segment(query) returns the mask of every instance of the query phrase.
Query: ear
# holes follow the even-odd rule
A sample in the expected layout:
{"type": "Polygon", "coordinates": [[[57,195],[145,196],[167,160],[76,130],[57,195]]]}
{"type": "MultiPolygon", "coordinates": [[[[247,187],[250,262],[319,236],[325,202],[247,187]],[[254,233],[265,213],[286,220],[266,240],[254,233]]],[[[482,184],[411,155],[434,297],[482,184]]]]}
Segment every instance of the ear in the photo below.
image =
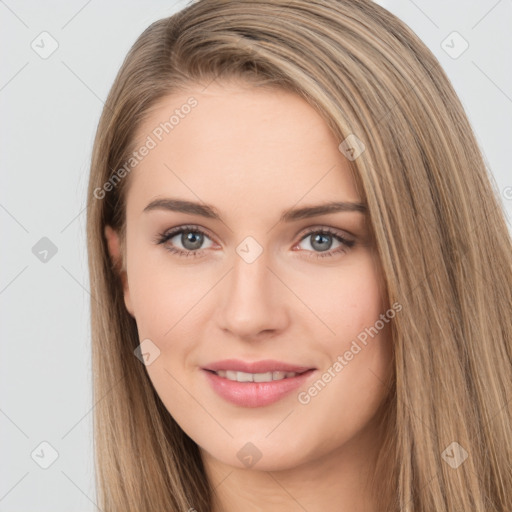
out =
{"type": "Polygon", "coordinates": [[[108,245],[108,249],[113,265],[121,280],[123,288],[125,306],[130,314],[134,317],[132,307],[125,263],[125,254],[123,254],[123,250],[119,234],[111,226],[107,225],[105,227],[104,234],[108,245]]]}

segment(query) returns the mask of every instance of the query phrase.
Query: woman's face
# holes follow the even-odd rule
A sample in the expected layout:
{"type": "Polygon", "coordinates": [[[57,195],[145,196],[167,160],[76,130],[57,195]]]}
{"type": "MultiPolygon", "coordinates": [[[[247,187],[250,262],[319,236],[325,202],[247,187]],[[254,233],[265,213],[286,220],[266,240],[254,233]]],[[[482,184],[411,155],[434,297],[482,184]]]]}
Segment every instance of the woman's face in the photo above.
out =
{"type": "MultiPolygon", "coordinates": [[[[126,276],[124,293],[126,308],[135,317],[150,380],[167,409],[184,431],[201,447],[204,456],[221,464],[267,470],[289,469],[331,454],[349,453],[349,446],[375,437],[371,420],[388,392],[384,382],[391,371],[392,350],[388,324],[395,311],[387,305],[379,265],[362,209],[349,205],[362,202],[347,160],[324,121],[308,103],[290,92],[214,83],[203,92],[199,86],[186,93],[169,96],[157,106],[138,131],[139,145],[150,149],[139,151],[140,162],[132,169],[127,200],[126,276]],[[349,203],[347,208],[329,212],[312,209],[333,202],[349,203]]],[[[107,227],[106,232],[112,257],[118,257],[118,235],[107,227]]]]}

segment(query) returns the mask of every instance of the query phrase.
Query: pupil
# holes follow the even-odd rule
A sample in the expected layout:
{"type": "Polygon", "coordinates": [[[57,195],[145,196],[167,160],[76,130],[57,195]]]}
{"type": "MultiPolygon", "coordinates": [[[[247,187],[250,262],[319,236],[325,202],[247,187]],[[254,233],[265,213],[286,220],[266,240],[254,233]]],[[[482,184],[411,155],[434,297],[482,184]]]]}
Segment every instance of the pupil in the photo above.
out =
{"type": "Polygon", "coordinates": [[[182,235],[182,243],[184,247],[188,250],[192,250],[200,248],[200,247],[202,243],[202,235],[199,233],[192,232],[188,232],[187,234],[182,235]],[[189,243],[193,244],[192,245],[187,247],[188,242],[189,243]]]}
{"type": "Polygon", "coordinates": [[[328,246],[326,247],[324,242],[323,246],[321,240],[325,241],[329,241],[330,236],[329,235],[321,234],[317,234],[317,235],[313,237],[313,241],[312,244],[313,248],[323,251],[328,250],[332,244],[332,242],[327,244],[328,246]],[[321,245],[316,245],[316,244],[320,244],[321,245]]]}

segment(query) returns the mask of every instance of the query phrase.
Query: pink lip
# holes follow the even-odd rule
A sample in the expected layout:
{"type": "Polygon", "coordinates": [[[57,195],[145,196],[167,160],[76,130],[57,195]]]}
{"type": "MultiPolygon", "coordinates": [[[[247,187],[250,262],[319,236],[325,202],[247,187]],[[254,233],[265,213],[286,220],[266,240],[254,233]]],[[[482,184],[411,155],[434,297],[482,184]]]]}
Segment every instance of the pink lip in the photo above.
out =
{"type": "Polygon", "coordinates": [[[217,394],[229,402],[239,406],[252,408],[266,406],[278,401],[302,385],[316,369],[308,367],[291,365],[277,361],[267,360],[249,363],[238,360],[225,360],[210,364],[202,369],[209,383],[217,394]],[[249,373],[265,373],[271,371],[282,371],[300,373],[297,376],[269,382],[237,382],[218,376],[213,371],[224,370],[239,371],[249,373]]]}
{"type": "Polygon", "coordinates": [[[241,360],[232,359],[228,359],[215,362],[204,366],[202,369],[216,371],[222,370],[239,371],[249,373],[264,373],[272,371],[280,371],[300,373],[313,369],[312,367],[292,365],[282,362],[274,360],[264,360],[253,362],[245,362],[241,360]]]}

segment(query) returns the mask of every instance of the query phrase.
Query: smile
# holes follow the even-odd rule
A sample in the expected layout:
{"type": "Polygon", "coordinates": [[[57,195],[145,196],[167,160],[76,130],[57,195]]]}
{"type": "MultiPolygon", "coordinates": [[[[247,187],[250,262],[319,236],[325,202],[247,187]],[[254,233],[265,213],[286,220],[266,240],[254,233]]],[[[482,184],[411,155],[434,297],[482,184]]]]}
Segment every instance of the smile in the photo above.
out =
{"type": "MultiPolygon", "coordinates": [[[[316,370],[309,370],[302,373],[291,373],[291,376],[284,376],[280,378],[274,379],[274,372],[270,372],[261,374],[255,374],[240,372],[225,372],[230,374],[234,374],[232,379],[219,375],[222,371],[216,372],[203,370],[209,384],[213,391],[224,400],[240,407],[247,407],[251,408],[267,406],[283,399],[302,385],[316,370]],[[261,375],[268,380],[263,381],[253,380],[255,376],[257,378],[261,375]]],[[[282,374],[285,372],[276,372],[276,374],[282,374]]]]}
{"type": "Polygon", "coordinates": [[[238,371],[220,370],[215,372],[218,376],[232,381],[243,382],[268,382],[286,379],[295,377],[300,374],[293,372],[278,371],[262,373],[249,373],[238,371]]]}

